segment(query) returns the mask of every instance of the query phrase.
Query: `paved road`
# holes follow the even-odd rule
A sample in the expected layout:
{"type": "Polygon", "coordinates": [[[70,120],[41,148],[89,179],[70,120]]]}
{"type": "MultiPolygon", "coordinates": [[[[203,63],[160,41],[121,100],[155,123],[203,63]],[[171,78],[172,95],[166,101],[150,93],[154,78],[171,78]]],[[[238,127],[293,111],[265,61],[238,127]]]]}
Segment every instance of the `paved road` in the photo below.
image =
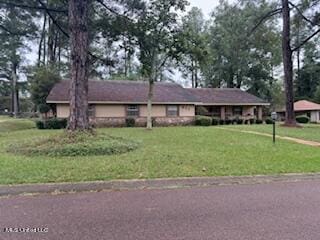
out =
{"type": "Polygon", "coordinates": [[[39,239],[96,240],[132,240],[196,240],[201,239],[234,240],[275,240],[273,239],[288,240],[320,239],[320,180],[293,183],[276,183],[255,185],[221,186],[206,188],[178,189],[170,190],[148,190],[113,192],[84,193],[57,195],[23,196],[0,199],[0,239],[39,239]],[[3,227],[48,227],[48,233],[3,233],[3,227]]]}

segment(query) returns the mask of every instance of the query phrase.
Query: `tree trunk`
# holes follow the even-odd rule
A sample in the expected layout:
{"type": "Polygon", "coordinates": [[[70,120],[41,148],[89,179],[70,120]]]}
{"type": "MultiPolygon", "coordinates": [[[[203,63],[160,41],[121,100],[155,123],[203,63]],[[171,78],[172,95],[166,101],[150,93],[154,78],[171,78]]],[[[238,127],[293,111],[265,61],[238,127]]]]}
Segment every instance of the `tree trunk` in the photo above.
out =
{"type": "Polygon", "coordinates": [[[152,129],[152,103],[153,95],[154,81],[152,80],[150,81],[149,82],[148,98],[147,107],[147,129],[150,130],[152,129]]]}
{"type": "Polygon", "coordinates": [[[195,73],[194,78],[195,84],[195,88],[198,88],[199,87],[198,76],[198,67],[196,61],[195,63],[195,73]]]}
{"type": "MultiPolygon", "coordinates": [[[[300,77],[300,64],[301,66],[300,61],[300,47],[297,51],[297,78],[299,81],[300,77]]],[[[300,44],[300,20],[298,20],[298,24],[297,28],[298,26],[297,33],[297,45],[300,44]]]]}
{"type": "Polygon", "coordinates": [[[41,61],[42,47],[46,48],[45,47],[44,41],[45,37],[46,25],[47,20],[46,13],[44,13],[44,18],[42,30],[41,36],[38,49],[38,66],[42,65],[41,64],[41,61]]]}
{"type": "Polygon", "coordinates": [[[12,77],[12,97],[13,105],[12,103],[13,109],[13,115],[15,118],[18,117],[19,111],[18,97],[17,80],[17,65],[16,63],[12,63],[12,67],[11,71],[12,77]]]}
{"type": "Polygon", "coordinates": [[[54,47],[55,30],[55,26],[52,21],[52,20],[49,19],[48,24],[49,22],[48,33],[48,38],[47,42],[48,56],[47,60],[49,65],[53,64],[55,62],[54,47]]]}
{"type": "Polygon", "coordinates": [[[192,59],[191,61],[191,75],[192,73],[191,78],[192,84],[192,88],[195,88],[194,75],[194,63],[192,59]]]}
{"type": "Polygon", "coordinates": [[[293,83],[293,71],[292,54],[292,50],[290,44],[290,13],[288,0],[282,0],[282,9],[283,21],[282,44],[283,59],[284,75],[284,80],[286,99],[286,108],[285,125],[290,126],[295,126],[296,124],[294,109],[293,83]]]}
{"type": "Polygon", "coordinates": [[[88,37],[88,10],[89,0],[69,0],[69,22],[71,46],[71,71],[70,94],[70,115],[68,129],[71,131],[82,130],[86,130],[90,129],[88,113],[88,79],[89,67],[88,50],[89,46],[88,37]]]}

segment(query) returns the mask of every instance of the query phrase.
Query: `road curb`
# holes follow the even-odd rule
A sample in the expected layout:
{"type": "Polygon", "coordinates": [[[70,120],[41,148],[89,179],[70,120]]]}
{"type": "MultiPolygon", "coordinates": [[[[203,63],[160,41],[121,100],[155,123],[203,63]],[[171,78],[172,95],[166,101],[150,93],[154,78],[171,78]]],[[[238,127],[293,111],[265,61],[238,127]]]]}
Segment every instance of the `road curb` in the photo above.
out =
{"type": "Polygon", "coordinates": [[[29,194],[63,193],[72,192],[104,191],[110,191],[152,189],[168,189],[179,188],[202,187],[217,186],[230,185],[259,184],[277,182],[294,182],[303,181],[320,180],[320,173],[311,173],[309,174],[293,174],[271,175],[240,176],[212,177],[198,177],[176,178],[152,179],[123,180],[101,181],[88,182],[68,183],[57,183],[35,184],[5,185],[0,185],[0,197],[9,196],[29,194]]]}

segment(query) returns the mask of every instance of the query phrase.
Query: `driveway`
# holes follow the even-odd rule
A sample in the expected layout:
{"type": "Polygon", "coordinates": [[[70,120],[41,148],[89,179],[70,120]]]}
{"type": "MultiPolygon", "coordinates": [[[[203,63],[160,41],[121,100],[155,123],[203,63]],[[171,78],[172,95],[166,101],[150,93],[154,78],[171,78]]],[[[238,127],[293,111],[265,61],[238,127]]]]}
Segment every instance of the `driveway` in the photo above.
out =
{"type": "Polygon", "coordinates": [[[198,188],[163,190],[145,190],[80,193],[57,195],[19,196],[0,199],[0,239],[37,239],[98,240],[156,240],[195,240],[199,239],[236,240],[267,240],[320,239],[320,180],[289,183],[277,183],[250,185],[217,186],[204,188],[198,188]],[[3,232],[4,228],[20,227],[43,228],[44,233],[13,233],[3,232]]]}

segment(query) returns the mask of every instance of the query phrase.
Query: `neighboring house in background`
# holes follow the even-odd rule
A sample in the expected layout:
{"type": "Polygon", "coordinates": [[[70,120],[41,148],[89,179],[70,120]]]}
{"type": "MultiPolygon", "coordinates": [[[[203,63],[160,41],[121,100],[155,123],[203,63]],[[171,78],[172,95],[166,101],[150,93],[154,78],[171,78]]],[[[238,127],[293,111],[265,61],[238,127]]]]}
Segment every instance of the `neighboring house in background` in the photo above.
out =
{"type": "MultiPolygon", "coordinates": [[[[320,104],[315,103],[310,101],[305,100],[301,100],[294,103],[294,109],[296,116],[305,115],[309,117],[311,122],[314,123],[320,123],[320,104]]],[[[285,110],[284,108],[282,109],[277,111],[279,116],[280,120],[284,120],[285,116],[285,110]]]]}
{"type": "MultiPolygon", "coordinates": [[[[157,82],[154,87],[154,91],[152,113],[155,123],[159,125],[186,125],[191,124],[194,120],[196,113],[209,116],[217,117],[222,119],[245,118],[243,119],[251,118],[262,119],[262,106],[270,105],[269,104],[254,96],[239,89],[188,89],[174,83],[169,83],[157,82]]],[[[118,126],[125,125],[126,118],[135,118],[137,125],[143,126],[146,124],[147,110],[148,82],[134,81],[89,81],[89,111],[90,119],[93,123],[108,126],[118,126]]],[[[55,114],[58,118],[69,118],[69,81],[60,81],[51,91],[47,99],[47,103],[53,106],[55,114]]]]}

